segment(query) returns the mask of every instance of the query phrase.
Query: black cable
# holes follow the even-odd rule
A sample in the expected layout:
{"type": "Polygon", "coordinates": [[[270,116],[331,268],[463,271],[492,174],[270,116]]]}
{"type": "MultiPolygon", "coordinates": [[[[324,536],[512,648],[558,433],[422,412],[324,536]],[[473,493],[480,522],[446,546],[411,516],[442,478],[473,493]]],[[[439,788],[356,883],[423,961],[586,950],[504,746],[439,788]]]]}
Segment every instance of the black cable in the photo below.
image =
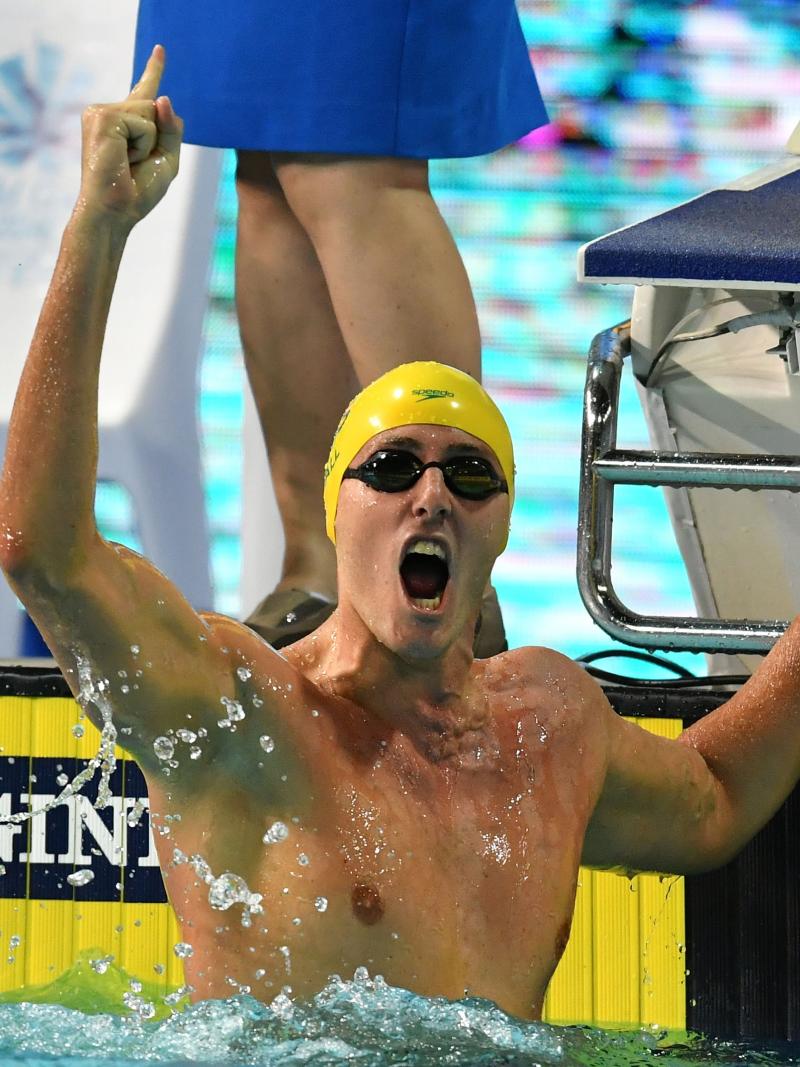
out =
{"type": "Polygon", "coordinates": [[[587,673],[600,680],[607,681],[636,688],[649,689],[657,688],[668,689],[679,689],[702,688],[721,686],[740,686],[749,680],[749,675],[726,675],[669,679],[642,679],[623,676],[589,666],[585,666],[587,673]]]}
{"type": "Polygon", "coordinates": [[[693,678],[697,676],[681,665],[650,652],[644,652],[627,649],[607,649],[586,654],[577,658],[577,662],[588,664],[601,659],[614,658],[631,658],[659,666],[672,671],[681,678],[693,678]]]}
{"type": "MultiPolygon", "coordinates": [[[[686,339],[681,339],[679,335],[665,343],[654,359],[648,371],[643,384],[645,388],[650,387],[650,383],[656,371],[663,362],[673,346],[677,343],[686,343],[686,339]]],[[[731,333],[726,324],[722,324],[712,332],[708,332],[704,337],[699,339],[706,339],[731,333]]]]}

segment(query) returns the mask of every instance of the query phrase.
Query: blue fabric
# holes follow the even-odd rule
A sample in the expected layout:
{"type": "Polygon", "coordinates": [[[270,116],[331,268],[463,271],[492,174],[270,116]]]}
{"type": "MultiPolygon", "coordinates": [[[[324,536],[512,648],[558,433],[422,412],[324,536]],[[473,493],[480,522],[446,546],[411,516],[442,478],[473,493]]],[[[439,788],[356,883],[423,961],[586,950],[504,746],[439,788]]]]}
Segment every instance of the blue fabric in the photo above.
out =
{"type": "Polygon", "coordinates": [[[751,190],[715,190],[659,215],[596,240],[584,249],[584,277],[619,277],[639,279],[682,279],[704,281],[770,282],[793,285],[800,283],[800,261],[797,254],[800,237],[797,206],[800,201],[800,171],[796,171],[751,190]]]}
{"type": "Polygon", "coordinates": [[[442,158],[483,154],[509,143],[548,122],[513,0],[236,0],[227,8],[207,0],[140,0],[134,71],[137,78],[155,42],[167,48],[167,67],[162,87],[185,122],[187,141],[204,145],[250,149],[442,158]]]}

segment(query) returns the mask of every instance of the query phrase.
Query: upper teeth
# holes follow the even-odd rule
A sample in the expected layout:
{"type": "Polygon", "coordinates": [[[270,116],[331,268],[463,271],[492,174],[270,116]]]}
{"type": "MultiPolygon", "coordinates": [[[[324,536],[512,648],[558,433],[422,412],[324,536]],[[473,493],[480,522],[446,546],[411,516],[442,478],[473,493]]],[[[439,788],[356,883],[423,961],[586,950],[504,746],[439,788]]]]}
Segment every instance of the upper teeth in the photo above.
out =
{"type": "Polygon", "coordinates": [[[446,555],[444,549],[440,544],[430,541],[419,540],[409,545],[408,553],[416,553],[430,555],[446,560],[446,555]]]}

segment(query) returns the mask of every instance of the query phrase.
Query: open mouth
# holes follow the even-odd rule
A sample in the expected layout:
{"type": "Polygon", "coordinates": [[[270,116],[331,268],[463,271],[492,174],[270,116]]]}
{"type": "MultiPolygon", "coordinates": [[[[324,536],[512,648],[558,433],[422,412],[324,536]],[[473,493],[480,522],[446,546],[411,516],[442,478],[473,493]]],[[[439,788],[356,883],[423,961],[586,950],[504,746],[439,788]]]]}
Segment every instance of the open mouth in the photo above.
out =
{"type": "Polygon", "coordinates": [[[439,607],[449,579],[449,569],[446,554],[443,546],[433,541],[417,540],[409,545],[400,567],[400,576],[407,596],[415,606],[423,610],[434,611],[439,607]]]}

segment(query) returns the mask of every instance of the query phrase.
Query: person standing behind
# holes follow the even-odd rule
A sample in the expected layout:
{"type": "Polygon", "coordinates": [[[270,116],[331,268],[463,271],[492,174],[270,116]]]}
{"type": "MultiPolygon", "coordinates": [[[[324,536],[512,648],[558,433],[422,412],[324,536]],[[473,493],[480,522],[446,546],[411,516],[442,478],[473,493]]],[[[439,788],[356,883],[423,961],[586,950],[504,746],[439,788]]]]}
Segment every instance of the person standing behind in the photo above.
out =
{"type": "MultiPolygon", "coordinates": [[[[321,472],[340,413],[358,390],[397,364],[416,359],[436,359],[481,379],[481,342],[475,304],[463,262],[429,189],[428,160],[486,154],[548,122],[513,0],[349,0],[341,5],[309,0],[240,0],[232,10],[181,0],[140,0],[134,70],[140,71],[156,42],[165,46],[169,61],[162,88],[184,119],[187,142],[236,149],[239,210],[236,253],[236,303],[246,367],[263,430],[286,543],[281,580],[246,621],[278,648],[316,629],[332,611],[336,601],[335,554],[326,534],[320,499],[321,472]]],[[[495,590],[487,587],[476,653],[487,657],[507,647],[495,590]]]]}

